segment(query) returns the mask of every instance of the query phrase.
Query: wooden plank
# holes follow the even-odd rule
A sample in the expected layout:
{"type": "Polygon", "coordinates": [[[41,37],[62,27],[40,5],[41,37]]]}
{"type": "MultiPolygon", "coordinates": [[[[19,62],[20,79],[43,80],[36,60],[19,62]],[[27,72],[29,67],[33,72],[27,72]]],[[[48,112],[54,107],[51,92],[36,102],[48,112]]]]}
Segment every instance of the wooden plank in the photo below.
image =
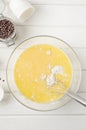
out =
{"type": "MultiPolygon", "coordinates": [[[[79,5],[86,4],[86,0],[29,0],[29,2],[31,2],[33,4],[49,4],[47,5],[52,4],[59,4],[70,5],[68,4],[73,5],[79,5]]],[[[4,0],[7,1],[11,1],[9,0],[4,0]]]]}
{"type": "MultiPolygon", "coordinates": [[[[15,116],[19,115],[24,116],[24,115],[28,116],[33,115],[41,115],[45,116],[43,115],[47,116],[46,115],[50,116],[51,115],[55,116],[58,115],[58,116],[61,115],[86,115],[86,108],[72,100],[72,101],[69,102],[69,103],[62,107],[56,110],[44,112],[39,111],[35,111],[27,108],[22,105],[13,98],[10,93],[5,93],[5,97],[3,101],[1,102],[0,103],[0,116],[5,116],[10,115],[11,117],[11,115],[15,116]]],[[[79,93],[79,95],[80,95],[85,98],[86,98],[86,93],[79,93]]]]}
{"type": "Polygon", "coordinates": [[[31,3],[36,4],[58,4],[71,5],[79,5],[86,4],[86,1],[84,0],[39,0],[41,1],[37,0],[29,0],[31,3]]]}
{"type": "Polygon", "coordinates": [[[33,130],[41,130],[39,129],[43,130],[45,129],[46,130],[53,130],[51,129],[58,130],[56,129],[63,130],[77,130],[75,129],[81,130],[81,129],[85,130],[86,128],[86,116],[29,116],[27,117],[0,117],[0,129],[3,130],[12,130],[10,129],[15,130],[15,129],[18,130],[25,130],[23,129],[28,130],[28,129],[33,130]]]}
{"type": "Polygon", "coordinates": [[[85,86],[86,82],[86,71],[82,71],[81,83],[80,86],[79,91],[81,92],[85,92],[86,90],[86,84],[85,86]]]}
{"type": "MultiPolygon", "coordinates": [[[[35,14],[25,23],[23,24],[26,25],[39,25],[46,26],[44,25],[53,26],[51,25],[58,26],[86,26],[86,7],[84,6],[59,6],[53,5],[55,6],[49,5],[45,5],[47,6],[41,5],[35,5],[35,10],[36,8],[35,14]]],[[[19,21],[14,17],[14,16],[10,10],[6,9],[4,12],[4,15],[7,16],[8,16],[14,20],[16,24],[16,21],[19,21]]],[[[18,24],[20,22],[17,22],[17,23],[18,24]]]]}
{"type": "MultiPolygon", "coordinates": [[[[48,26],[16,26],[17,31],[17,35],[16,44],[17,45],[19,44],[26,39],[27,39],[34,36],[43,35],[48,35],[56,37],[61,39],[68,43],[70,46],[75,47],[79,47],[83,48],[81,47],[86,47],[86,27],[60,27],[50,26],[52,27],[48,26]]],[[[6,47],[6,45],[0,42],[0,47],[6,47]]]]}
{"type": "Polygon", "coordinates": [[[12,130],[10,129],[15,130],[15,129],[18,130],[25,130],[23,129],[28,130],[28,129],[32,130],[54,130],[52,129],[57,130],[57,129],[62,130],[77,130],[75,129],[81,130],[81,129],[85,130],[86,128],[86,116],[31,116],[25,117],[26,116],[22,117],[0,117],[0,129],[3,130],[12,130]]]}
{"type": "MultiPolygon", "coordinates": [[[[0,76],[2,80],[5,80],[5,81],[3,85],[4,85],[5,91],[8,91],[7,83],[6,82],[6,68],[8,60],[14,48],[13,47],[11,48],[7,48],[4,47],[0,48],[0,76]]],[[[79,58],[80,62],[82,66],[83,71],[82,76],[82,80],[81,84],[80,91],[86,91],[86,86],[85,88],[86,81],[86,77],[85,79],[86,75],[86,70],[85,72],[86,68],[86,57],[85,59],[86,53],[86,48],[75,48],[75,50],[79,58]]]]}
{"type": "MultiPolygon", "coordinates": [[[[0,79],[0,84],[2,84],[5,91],[5,92],[9,92],[8,85],[6,79],[6,71],[4,70],[0,70],[0,75],[1,81],[0,79]],[[3,81],[4,79],[4,83],[3,81]]],[[[82,78],[80,88],[79,87],[79,92],[86,92],[86,71],[82,71],[82,78]]]]}
{"type": "MultiPolygon", "coordinates": [[[[0,69],[3,70],[4,69],[5,70],[10,56],[14,48],[13,47],[11,48],[1,48],[0,46],[0,69]]],[[[86,54],[86,48],[74,48],[74,49],[76,53],[79,58],[80,62],[82,66],[82,69],[85,70],[86,68],[86,56],[85,58],[86,54]]]]}
{"type": "Polygon", "coordinates": [[[28,39],[26,38],[32,37],[38,35],[49,35],[57,37],[67,42],[70,46],[75,47],[86,47],[86,27],[62,27],[46,26],[17,26],[17,33],[18,37],[17,39],[17,43],[19,43],[25,39],[28,39]]]}
{"type": "Polygon", "coordinates": [[[86,59],[86,52],[85,48],[74,48],[75,51],[81,64],[81,68],[84,70],[86,70],[86,61],[85,63],[86,59]]]}

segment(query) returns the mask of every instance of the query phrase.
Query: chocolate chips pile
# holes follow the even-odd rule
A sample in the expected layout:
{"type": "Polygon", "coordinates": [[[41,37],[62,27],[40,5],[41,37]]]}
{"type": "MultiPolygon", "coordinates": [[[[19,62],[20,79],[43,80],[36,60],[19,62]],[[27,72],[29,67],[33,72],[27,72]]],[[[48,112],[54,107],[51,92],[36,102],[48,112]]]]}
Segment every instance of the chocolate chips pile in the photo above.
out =
{"type": "Polygon", "coordinates": [[[0,38],[3,39],[9,38],[14,31],[14,27],[13,23],[6,19],[2,19],[4,20],[0,20],[0,38]]]}

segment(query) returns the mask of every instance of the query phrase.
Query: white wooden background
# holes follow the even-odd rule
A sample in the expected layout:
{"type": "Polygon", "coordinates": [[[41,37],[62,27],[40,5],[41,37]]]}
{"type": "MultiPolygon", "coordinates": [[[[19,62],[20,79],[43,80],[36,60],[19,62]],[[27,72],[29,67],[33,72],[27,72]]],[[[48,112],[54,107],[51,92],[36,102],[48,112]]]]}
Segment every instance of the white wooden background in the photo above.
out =
{"type": "MultiPolygon", "coordinates": [[[[18,38],[17,37],[16,45],[8,48],[4,44],[0,43],[0,76],[3,81],[4,78],[3,86],[5,90],[5,96],[4,100],[0,103],[0,130],[86,130],[86,108],[85,108],[74,101],[72,101],[63,107],[59,109],[54,111],[44,112],[39,112],[28,109],[23,106],[14,99],[11,95],[7,86],[6,79],[6,67],[8,59],[15,47],[17,45],[27,38],[31,37],[32,36],[46,34],[46,35],[50,35],[58,37],[62,39],[71,45],[74,49],[78,56],[82,66],[82,79],[80,88],[78,94],[79,94],[83,97],[86,98],[86,0],[30,0],[30,1],[34,6],[36,10],[35,13],[30,20],[29,20],[25,23],[21,25],[20,23],[16,21],[15,17],[13,16],[12,15],[8,9],[6,9],[4,13],[5,15],[10,17],[15,21],[16,25],[18,38]]],[[[2,82],[1,80],[0,83],[2,82]]]]}

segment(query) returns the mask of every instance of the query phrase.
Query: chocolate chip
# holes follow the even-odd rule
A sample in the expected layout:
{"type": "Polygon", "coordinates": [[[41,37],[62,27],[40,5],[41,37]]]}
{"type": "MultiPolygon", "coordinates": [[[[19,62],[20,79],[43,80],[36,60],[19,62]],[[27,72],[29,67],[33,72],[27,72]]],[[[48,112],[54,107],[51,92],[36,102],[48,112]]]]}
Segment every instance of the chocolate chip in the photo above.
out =
{"type": "Polygon", "coordinates": [[[5,80],[1,80],[4,82],[5,82],[5,80]]]}
{"type": "Polygon", "coordinates": [[[14,31],[14,26],[12,22],[6,19],[2,19],[4,20],[0,20],[0,38],[4,39],[9,38],[14,31]]]}

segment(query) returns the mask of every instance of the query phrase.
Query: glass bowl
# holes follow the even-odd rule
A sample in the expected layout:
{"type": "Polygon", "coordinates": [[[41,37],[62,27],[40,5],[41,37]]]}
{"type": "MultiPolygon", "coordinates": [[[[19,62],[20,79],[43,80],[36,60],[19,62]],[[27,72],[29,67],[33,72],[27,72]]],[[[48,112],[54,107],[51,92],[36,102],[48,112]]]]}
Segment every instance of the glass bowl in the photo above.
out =
{"type": "Polygon", "coordinates": [[[49,36],[36,36],[31,38],[30,38],[21,43],[19,46],[15,48],[15,49],[12,53],[9,59],[7,67],[7,74],[6,72],[7,81],[9,88],[12,94],[17,100],[19,102],[25,106],[32,109],[37,110],[44,111],[56,109],[62,106],[67,103],[70,99],[66,94],[61,98],[59,100],[47,103],[41,104],[43,103],[40,103],[34,102],[24,97],[18,89],[14,80],[14,67],[16,62],[18,58],[21,54],[24,51],[28,48],[35,45],[42,44],[47,44],[52,45],[64,51],[65,53],[69,58],[72,65],[73,71],[73,77],[71,85],[69,89],[73,92],[76,93],[78,91],[81,79],[81,68],[80,63],[74,51],[73,50],[68,44],[61,40],[55,37],[49,36]]]}

